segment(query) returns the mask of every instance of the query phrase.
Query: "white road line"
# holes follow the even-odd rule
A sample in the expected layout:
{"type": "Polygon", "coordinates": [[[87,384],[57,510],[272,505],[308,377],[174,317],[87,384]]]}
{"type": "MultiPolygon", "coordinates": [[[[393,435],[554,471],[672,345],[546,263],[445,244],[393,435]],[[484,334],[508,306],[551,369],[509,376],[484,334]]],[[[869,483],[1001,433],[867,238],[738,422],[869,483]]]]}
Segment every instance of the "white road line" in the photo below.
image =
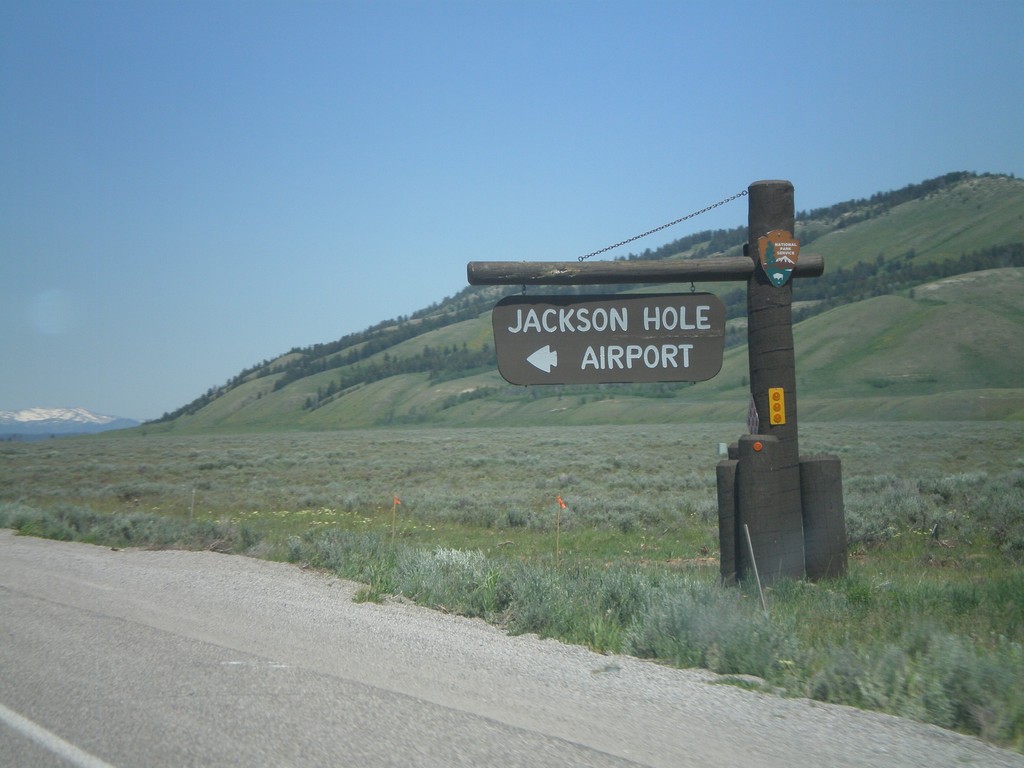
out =
{"type": "Polygon", "coordinates": [[[238,666],[262,668],[275,669],[290,669],[290,665],[277,662],[265,661],[223,661],[220,665],[227,666],[238,666]]]}
{"type": "Polygon", "coordinates": [[[68,761],[79,768],[113,768],[113,766],[67,742],[39,725],[0,704],[0,721],[6,722],[10,726],[41,746],[68,761]]]}

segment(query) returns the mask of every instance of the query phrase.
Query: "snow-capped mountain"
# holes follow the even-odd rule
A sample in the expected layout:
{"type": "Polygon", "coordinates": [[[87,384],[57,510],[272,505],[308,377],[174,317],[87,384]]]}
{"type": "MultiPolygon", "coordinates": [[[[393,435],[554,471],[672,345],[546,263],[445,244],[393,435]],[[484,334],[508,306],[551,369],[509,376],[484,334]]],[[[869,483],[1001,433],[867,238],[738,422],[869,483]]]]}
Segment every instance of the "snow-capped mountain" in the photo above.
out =
{"type": "Polygon", "coordinates": [[[33,436],[62,435],[80,433],[90,433],[130,427],[140,424],[136,420],[93,413],[83,408],[31,408],[18,411],[0,411],[0,436],[13,436],[28,435],[33,436]]]}

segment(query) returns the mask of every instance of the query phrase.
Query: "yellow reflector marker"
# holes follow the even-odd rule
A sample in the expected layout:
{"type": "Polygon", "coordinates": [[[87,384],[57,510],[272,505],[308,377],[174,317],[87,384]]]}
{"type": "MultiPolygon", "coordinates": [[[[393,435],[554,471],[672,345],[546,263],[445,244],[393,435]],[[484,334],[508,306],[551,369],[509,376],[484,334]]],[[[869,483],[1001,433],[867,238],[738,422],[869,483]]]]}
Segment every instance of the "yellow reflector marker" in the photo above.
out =
{"type": "Polygon", "coordinates": [[[786,423],[786,416],[784,394],[784,389],[780,387],[768,388],[768,393],[770,417],[770,423],[773,425],[782,425],[786,423]]]}

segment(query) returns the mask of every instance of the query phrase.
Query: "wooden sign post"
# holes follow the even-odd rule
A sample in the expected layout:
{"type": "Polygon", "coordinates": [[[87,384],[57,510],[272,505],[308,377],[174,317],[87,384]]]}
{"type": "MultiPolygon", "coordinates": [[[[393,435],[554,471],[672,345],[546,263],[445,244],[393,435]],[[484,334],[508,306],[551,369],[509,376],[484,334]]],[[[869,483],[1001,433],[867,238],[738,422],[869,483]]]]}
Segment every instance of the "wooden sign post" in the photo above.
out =
{"type": "MultiPolygon", "coordinates": [[[[802,458],[799,454],[795,362],[792,326],[792,277],[817,277],[824,272],[821,257],[799,255],[799,243],[794,237],[794,189],[789,181],[757,181],[749,186],[748,240],[744,257],[646,262],[471,262],[467,268],[469,284],[546,285],[643,284],[676,282],[742,280],[747,282],[748,345],[752,414],[750,434],[741,437],[717,468],[721,578],[727,584],[758,570],[762,581],[770,582],[778,578],[831,577],[845,573],[847,553],[839,458],[828,456],[802,458]]],[[[590,381],[586,354],[557,357],[552,340],[578,331],[575,319],[591,313],[587,297],[580,297],[578,309],[570,298],[544,304],[531,328],[527,323],[533,316],[519,307],[521,325],[507,322],[509,335],[516,336],[520,329],[536,331],[520,355],[530,364],[512,363],[528,383],[544,383],[554,368],[578,357],[580,381],[590,381]]],[[[633,369],[646,382],[662,368],[669,381],[679,380],[680,365],[639,364],[648,347],[664,350],[672,339],[658,336],[656,340],[624,338],[623,359],[627,361],[630,344],[638,349],[636,366],[620,365],[614,381],[632,382],[633,369]]],[[[656,317],[656,310],[642,306],[643,318],[656,317]]],[[[565,341],[567,351],[573,348],[572,340],[565,341]]],[[[563,369],[557,381],[570,374],[563,369]]]]}
{"type": "MultiPolygon", "coordinates": [[[[762,264],[752,271],[747,283],[748,350],[751,397],[758,416],[759,433],[738,442],[736,489],[736,530],[749,526],[750,542],[735,541],[737,576],[751,570],[748,551],[752,548],[766,582],[782,576],[801,578],[804,574],[804,546],[800,493],[795,361],[792,327],[792,281],[775,286],[762,264]],[[784,418],[773,421],[771,417],[770,389],[782,405],[784,418]]],[[[794,232],[794,188],[788,181],[760,181],[748,187],[748,241],[745,251],[756,265],[759,260],[759,239],[774,231],[794,232]]],[[[726,548],[729,542],[719,541],[726,548]]]]}
{"type": "Polygon", "coordinates": [[[840,461],[834,456],[801,457],[799,452],[795,354],[792,325],[792,284],[784,272],[800,275],[799,243],[792,236],[795,223],[794,188],[789,181],[759,181],[748,187],[748,242],[745,251],[757,267],[748,278],[747,297],[749,381],[757,429],[730,447],[730,458],[717,466],[720,531],[721,577],[726,583],[744,577],[754,569],[749,557],[756,557],[762,579],[769,582],[779,577],[833,577],[846,573],[847,553],[840,461]],[[748,526],[750,541],[744,541],[740,535],[748,526]]]}

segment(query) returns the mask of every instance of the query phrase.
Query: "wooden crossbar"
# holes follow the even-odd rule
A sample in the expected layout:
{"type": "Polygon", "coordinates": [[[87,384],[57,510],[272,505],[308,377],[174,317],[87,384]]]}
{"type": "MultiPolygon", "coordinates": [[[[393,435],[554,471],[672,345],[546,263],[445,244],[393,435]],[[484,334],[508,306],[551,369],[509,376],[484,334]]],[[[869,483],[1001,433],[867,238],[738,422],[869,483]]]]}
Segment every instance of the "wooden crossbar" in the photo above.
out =
{"type": "MultiPolygon", "coordinates": [[[[567,285],[636,284],[692,282],[748,281],[756,264],[751,258],[740,256],[691,260],[669,259],[653,261],[545,262],[470,262],[467,266],[468,283],[472,285],[567,285]]],[[[815,254],[801,254],[793,273],[793,277],[818,277],[824,273],[823,257],[815,254]]]]}

